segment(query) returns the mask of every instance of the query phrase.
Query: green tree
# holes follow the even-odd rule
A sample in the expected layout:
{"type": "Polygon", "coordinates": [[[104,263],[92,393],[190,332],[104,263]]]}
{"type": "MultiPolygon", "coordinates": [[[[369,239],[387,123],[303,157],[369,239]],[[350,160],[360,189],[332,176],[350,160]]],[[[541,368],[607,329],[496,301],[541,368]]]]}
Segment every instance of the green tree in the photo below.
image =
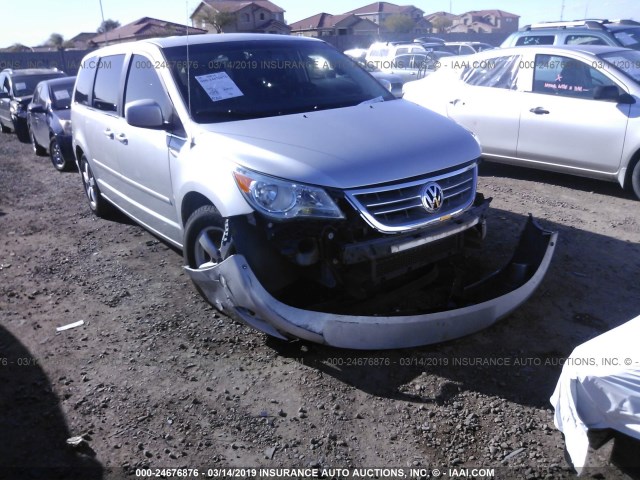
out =
{"type": "Polygon", "coordinates": [[[404,15],[392,15],[387,18],[384,22],[384,26],[389,32],[396,33],[410,33],[415,27],[415,21],[409,17],[404,15]]]}
{"type": "Polygon", "coordinates": [[[430,21],[432,25],[434,33],[446,33],[446,31],[452,24],[452,20],[444,16],[439,16],[430,21]]]}
{"type": "Polygon", "coordinates": [[[214,28],[218,34],[223,33],[225,27],[234,24],[236,21],[236,15],[230,12],[214,10],[215,9],[210,9],[200,14],[199,19],[203,20],[214,28]]]}
{"type": "Polygon", "coordinates": [[[57,33],[52,33],[49,38],[45,44],[45,45],[56,48],[56,50],[62,50],[66,48],[64,38],[61,34],[57,33]]]}
{"type": "Polygon", "coordinates": [[[98,35],[99,34],[111,31],[121,26],[120,22],[115,20],[109,19],[103,21],[97,30],[98,35]]]}

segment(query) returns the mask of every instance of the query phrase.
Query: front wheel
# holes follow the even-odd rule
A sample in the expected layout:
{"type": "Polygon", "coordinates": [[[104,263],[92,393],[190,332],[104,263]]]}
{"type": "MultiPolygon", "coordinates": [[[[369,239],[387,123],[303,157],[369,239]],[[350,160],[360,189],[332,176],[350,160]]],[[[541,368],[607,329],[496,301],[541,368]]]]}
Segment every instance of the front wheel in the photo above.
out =
{"type": "Polygon", "coordinates": [[[213,205],[205,205],[196,210],[188,219],[185,228],[183,252],[185,263],[191,268],[199,269],[217,265],[231,254],[233,248],[227,222],[213,205]]]}
{"type": "Polygon", "coordinates": [[[58,140],[54,136],[51,140],[49,148],[50,156],[53,165],[56,170],[61,171],[66,171],[71,170],[72,162],[66,159],[63,154],[58,140]]]}
{"type": "Polygon", "coordinates": [[[85,193],[89,202],[89,206],[94,214],[99,217],[107,217],[111,210],[111,207],[107,200],[102,197],[96,180],[86,157],[87,156],[83,154],[80,161],[80,170],[85,193]]]}
{"type": "Polygon", "coordinates": [[[635,164],[631,174],[631,186],[634,193],[639,200],[640,198],[640,159],[635,164]]]}

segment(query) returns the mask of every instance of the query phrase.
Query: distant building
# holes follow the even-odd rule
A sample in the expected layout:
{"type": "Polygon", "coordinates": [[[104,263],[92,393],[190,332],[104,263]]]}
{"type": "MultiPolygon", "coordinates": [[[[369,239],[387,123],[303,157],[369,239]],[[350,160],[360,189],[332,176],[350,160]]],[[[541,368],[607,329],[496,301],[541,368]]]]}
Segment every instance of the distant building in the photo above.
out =
{"type": "Polygon", "coordinates": [[[373,3],[344,13],[351,14],[371,21],[379,25],[384,25],[385,20],[390,16],[399,15],[406,16],[417,22],[423,19],[424,11],[412,5],[406,5],[402,6],[387,2],[375,2],[373,3]]]}
{"type": "Polygon", "coordinates": [[[291,24],[289,25],[292,35],[315,37],[349,35],[375,35],[379,31],[379,26],[367,19],[361,18],[353,14],[333,15],[326,13],[320,13],[310,17],[291,24]]]}
{"type": "Polygon", "coordinates": [[[188,32],[190,35],[207,33],[207,31],[202,29],[187,26],[153,18],[148,17],[144,17],[138,20],[109,31],[105,33],[95,34],[89,42],[99,46],[103,46],[109,44],[120,43],[145,39],[149,38],[164,37],[178,35],[184,35],[188,32]]]}
{"type": "Polygon", "coordinates": [[[467,33],[471,32],[482,33],[503,33],[507,34],[518,30],[519,26],[519,16],[511,13],[500,10],[480,10],[478,11],[470,11],[457,16],[453,21],[451,26],[447,30],[448,33],[467,33]]]}
{"type": "Polygon", "coordinates": [[[73,46],[67,49],[75,49],[82,50],[94,47],[95,45],[91,40],[96,36],[96,32],[84,32],[78,34],[72,38],[65,42],[73,46]]]}
{"type": "Polygon", "coordinates": [[[427,21],[432,25],[432,33],[444,33],[453,25],[453,21],[458,18],[457,16],[447,12],[441,11],[425,15],[423,18],[427,21]]]}
{"type": "Polygon", "coordinates": [[[290,34],[290,29],[284,19],[285,10],[267,0],[202,0],[191,15],[192,25],[206,30],[211,33],[234,33],[240,32],[247,33],[261,33],[290,34]],[[219,14],[229,14],[219,32],[210,21],[211,17],[219,14]]]}

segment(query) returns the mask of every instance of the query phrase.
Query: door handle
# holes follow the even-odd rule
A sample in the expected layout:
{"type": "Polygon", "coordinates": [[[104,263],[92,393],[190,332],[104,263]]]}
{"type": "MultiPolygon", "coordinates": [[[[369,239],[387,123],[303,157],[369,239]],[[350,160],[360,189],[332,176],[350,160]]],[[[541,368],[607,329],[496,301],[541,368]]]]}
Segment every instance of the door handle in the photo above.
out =
{"type": "Polygon", "coordinates": [[[128,140],[125,134],[123,132],[116,137],[118,141],[124,145],[126,145],[128,144],[128,140]]]}
{"type": "Polygon", "coordinates": [[[449,102],[450,104],[455,106],[459,104],[464,106],[465,104],[464,100],[456,99],[449,102]]]}
{"type": "Polygon", "coordinates": [[[539,115],[545,114],[549,114],[550,112],[542,107],[537,107],[535,108],[531,108],[529,111],[532,113],[539,115]]]}
{"type": "Polygon", "coordinates": [[[104,132],[105,136],[112,140],[114,139],[114,133],[108,128],[104,130],[104,132]]]}

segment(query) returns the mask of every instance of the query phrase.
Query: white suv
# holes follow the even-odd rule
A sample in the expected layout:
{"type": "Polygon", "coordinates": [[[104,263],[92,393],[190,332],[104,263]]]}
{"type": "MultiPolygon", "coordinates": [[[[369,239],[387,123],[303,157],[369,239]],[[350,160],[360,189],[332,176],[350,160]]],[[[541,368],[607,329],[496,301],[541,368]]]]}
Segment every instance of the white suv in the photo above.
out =
{"type": "Polygon", "coordinates": [[[183,250],[187,271],[201,293],[221,311],[279,338],[296,337],[337,346],[359,348],[397,348],[447,340],[488,326],[523,302],[541,281],[553,252],[555,236],[529,222],[521,250],[507,274],[490,278],[490,287],[459,288],[477,273],[460,278],[456,260],[467,243],[482,238],[488,201],[476,193],[477,161],[481,151],[473,136],[453,122],[416,105],[395,98],[364,70],[321,40],[280,36],[228,34],[170,38],[115,45],[92,52],[84,59],[76,84],[72,107],[74,149],[90,206],[97,215],[105,215],[112,204],[162,239],[183,250]],[[431,288],[431,301],[406,311],[380,301],[387,291],[410,285],[431,288]]]}

